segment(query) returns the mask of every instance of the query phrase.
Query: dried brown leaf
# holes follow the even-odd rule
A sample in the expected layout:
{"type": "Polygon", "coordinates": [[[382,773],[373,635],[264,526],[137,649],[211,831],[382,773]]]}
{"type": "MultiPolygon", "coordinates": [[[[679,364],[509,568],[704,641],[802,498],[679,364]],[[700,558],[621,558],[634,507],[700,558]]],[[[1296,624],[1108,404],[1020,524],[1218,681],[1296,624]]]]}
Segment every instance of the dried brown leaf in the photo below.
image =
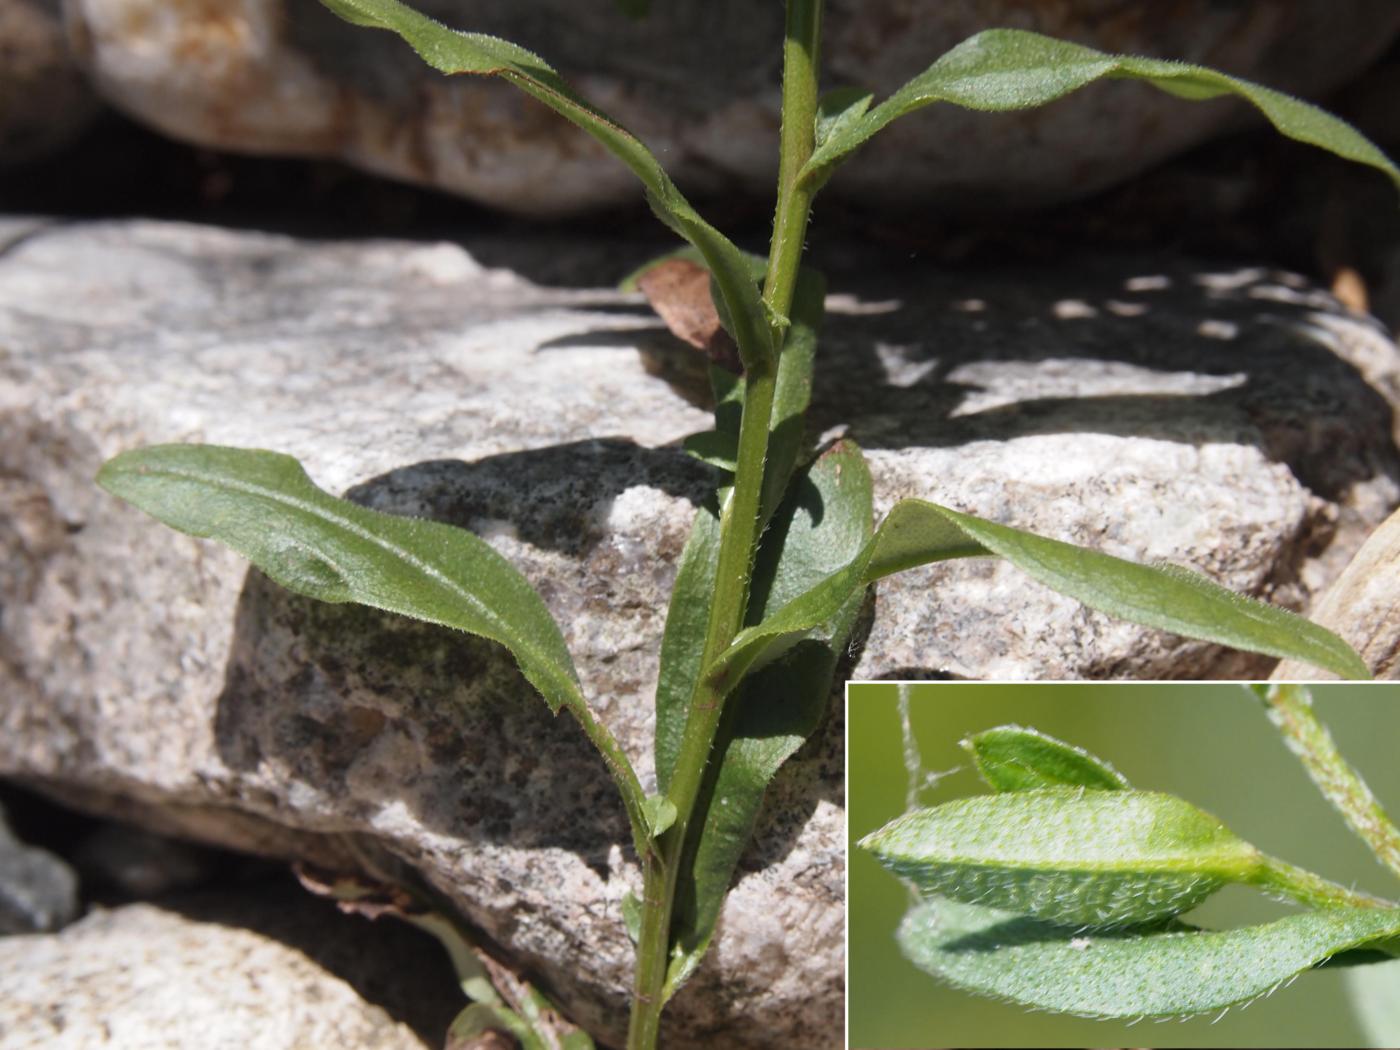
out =
{"type": "Polygon", "coordinates": [[[704,267],[685,259],[671,259],[654,265],[637,279],[637,285],[670,331],[685,343],[702,351],[716,365],[738,375],[743,371],[734,340],[723,327],[711,293],[710,274],[704,267]]]}

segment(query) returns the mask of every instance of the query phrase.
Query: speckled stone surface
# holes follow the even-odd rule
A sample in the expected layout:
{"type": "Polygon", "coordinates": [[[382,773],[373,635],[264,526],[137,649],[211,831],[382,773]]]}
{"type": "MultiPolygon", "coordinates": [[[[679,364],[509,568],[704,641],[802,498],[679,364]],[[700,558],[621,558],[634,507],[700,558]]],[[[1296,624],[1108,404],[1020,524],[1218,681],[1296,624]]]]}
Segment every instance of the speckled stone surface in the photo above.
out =
{"type": "MultiPolygon", "coordinates": [[[[667,592],[695,503],[714,480],[676,444],[707,425],[687,360],[638,300],[598,286],[628,249],[548,240],[468,245],[300,241],[280,236],[147,222],[55,225],[13,220],[0,232],[0,465],[1,505],[0,770],[83,805],[264,853],[349,861],[356,841],[409,861],[600,1036],[619,1038],[631,963],[619,902],[639,879],[604,769],[570,720],[550,717],[500,651],[483,642],[346,607],[318,606],[278,592],[224,550],[166,531],[97,491],[90,479],[103,458],[142,443],[183,440],[272,447],[299,456],[318,483],[384,509],[428,515],[475,529],[528,574],[561,624],[590,698],[649,780],[650,701],[667,592]]],[[[836,267],[811,421],[817,434],[847,433],[869,450],[881,513],[901,496],[918,496],[1119,554],[1191,564],[1235,588],[1301,606],[1332,578],[1400,496],[1400,465],[1390,427],[1400,357],[1383,332],[1287,274],[1137,258],[974,274],[836,267]]],[[[708,962],[669,1012],[669,1046],[836,1047],[842,1042],[843,726],[835,715],[776,781],[708,962]]],[[[965,561],[882,581],[858,676],[936,671],[1017,678],[1184,677],[1266,673],[1269,664],[1091,615],[1004,566],[965,561]]]]}
{"type": "MultiPolygon", "coordinates": [[[[60,934],[0,937],[0,1044],[13,1048],[43,1047],[55,1050],[185,1050],[195,1046],[212,1050],[303,1050],[314,1047],[352,1047],[367,1050],[422,1050],[432,1045],[358,995],[354,987],[300,951],[273,938],[216,917],[200,919],[145,903],[92,913],[60,934]]],[[[332,940],[333,932],[322,925],[323,939],[332,940]]]]}
{"type": "MultiPolygon", "coordinates": [[[[565,213],[638,200],[633,178],[593,141],[503,83],[433,74],[399,40],[345,25],[310,0],[67,0],[70,35],[100,94],[112,104],[172,136],[202,144],[260,153],[337,157],[369,170],[451,190],[498,207],[533,213],[565,213]]],[[[649,19],[629,22],[608,2],[489,0],[419,0],[417,6],[455,28],[498,34],[540,53],[589,98],[645,139],[684,188],[711,194],[770,194],[776,169],[782,5],[741,0],[658,3],[649,19]]],[[[825,84],[859,86],[884,97],[980,28],[1003,26],[1030,29],[1111,51],[1203,63],[1290,92],[1313,96],[1334,89],[1366,67],[1400,31],[1400,8],[1388,0],[1282,0],[1137,2],[1088,0],[830,0],[824,26],[825,84]]],[[[1245,119],[1233,103],[1187,104],[1142,85],[1107,84],[1036,111],[992,116],[940,106],[900,122],[865,149],[828,190],[876,208],[986,204],[1020,206],[1082,196],[1128,177],[1245,119]]]]}
{"type": "MultiPolygon", "coordinates": [[[[1400,512],[1393,515],[1374,531],[1342,574],[1316,602],[1313,619],[1346,640],[1365,660],[1376,678],[1392,680],[1400,678],[1400,512]]],[[[1271,677],[1279,681],[1337,678],[1333,673],[1292,660],[1283,660],[1276,666],[1271,677]]]]}

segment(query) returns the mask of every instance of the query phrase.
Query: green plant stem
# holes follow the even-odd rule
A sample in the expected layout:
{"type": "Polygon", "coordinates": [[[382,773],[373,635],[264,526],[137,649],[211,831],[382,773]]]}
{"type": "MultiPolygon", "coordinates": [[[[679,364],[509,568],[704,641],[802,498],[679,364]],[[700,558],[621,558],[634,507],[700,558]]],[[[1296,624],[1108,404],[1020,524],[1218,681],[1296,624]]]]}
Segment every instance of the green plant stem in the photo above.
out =
{"type": "Polygon", "coordinates": [[[1265,857],[1260,874],[1254,881],[1259,888],[1284,895],[1311,907],[1322,908],[1345,906],[1349,907],[1394,908],[1394,903],[1362,892],[1351,890],[1307,870],[1272,857],[1265,857]]]}
{"type": "Polygon", "coordinates": [[[821,0],[788,0],[785,45],[779,180],[779,194],[764,290],[765,301],[778,313],[785,316],[790,310],[805,241],[813,191],[799,182],[798,176],[813,152],[818,101],[818,73],[820,54],[821,0]]]}
{"type": "MultiPolygon", "coordinates": [[[[655,1045],[670,955],[670,930],[682,854],[729,687],[708,682],[702,675],[691,697],[684,734],[667,795],[676,807],[677,819],[649,853],[644,868],[642,926],[637,948],[637,966],[628,1050],[648,1050],[655,1045]]],[[[774,390],[774,376],[750,376],[746,387],[734,486],[721,514],[721,533],[717,575],[701,668],[726,647],[742,625],[748,595],[751,567],[758,538],[763,469],[774,390]]]]}
{"type": "MultiPolygon", "coordinates": [[[[684,734],[667,794],[678,812],[674,823],[644,860],[643,908],[627,1050],[651,1050],[656,1044],[665,997],[676,887],[696,807],[726,699],[736,682],[712,682],[701,674],[690,701],[684,734]]],[[[763,298],[776,313],[786,317],[795,292],[811,198],[808,192],[797,188],[797,176],[814,148],[821,11],[821,0],[788,0],[784,62],[783,114],[778,205],[763,298]]],[[[708,667],[743,627],[748,608],[751,574],[762,526],[761,508],[776,381],[776,367],[747,371],[733,486],[722,510],[716,578],[701,667],[708,667]]],[[[774,344],[781,347],[781,332],[775,332],[774,344]]]]}
{"type": "Polygon", "coordinates": [[[1400,833],[1360,775],[1341,754],[1327,729],[1315,715],[1310,689],[1300,684],[1279,683],[1254,688],[1267,707],[1270,719],[1282,734],[1287,745],[1302,762],[1307,772],[1322,793],[1342,815],[1348,825],[1367,844],[1379,861],[1400,876],[1400,833]]]}

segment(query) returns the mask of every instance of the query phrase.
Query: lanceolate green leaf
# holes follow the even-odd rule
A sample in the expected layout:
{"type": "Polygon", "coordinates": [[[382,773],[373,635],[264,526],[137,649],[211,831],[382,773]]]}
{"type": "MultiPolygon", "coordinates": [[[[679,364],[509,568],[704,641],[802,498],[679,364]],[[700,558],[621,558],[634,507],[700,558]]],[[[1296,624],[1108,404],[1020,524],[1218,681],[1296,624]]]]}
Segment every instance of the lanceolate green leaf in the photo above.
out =
{"type": "Polygon", "coordinates": [[[674,823],[677,814],[675,805],[663,795],[648,795],[644,801],[644,809],[647,820],[648,829],[652,837],[658,837],[674,823]]]}
{"type": "Polygon", "coordinates": [[[856,87],[840,87],[825,93],[819,101],[816,122],[814,149],[819,151],[827,142],[858,132],[858,123],[868,110],[874,96],[856,87]]]}
{"type": "Polygon", "coordinates": [[[898,117],[938,101],[985,111],[1007,111],[1041,106],[1100,79],[1137,79],[1184,99],[1199,100],[1234,94],[1252,104],[1284,135],[1382,171],[1400,187],[1400,170],[1373,144],[1345,122],[1283,93],[1200,66],[1170,61],[1107,54],[1079,45],[1020,30],[994,29],[979,33],[949,51],[925,71],[872,109],[860,95],[838,96],[825,116],[824,137],[804,169],[802,179],[820,184],[843,158],[898,117]]]}
{"type": "Polygon", "coordinates": [[[1287,611],[1240,596],[1195,573],[1172,566],[1146,566],[1019,530],[919,500],[904,500],[891,510],[867,548],[851,563],[752,628],[746,628],[706,671],[718,681],[734,681],[755,665],[772,658],[830,617],[851,592],[887,575],[922,564],[954,558],[995,555],[1006,559],[1040,582],[1093,608],[1129,621],[1249,651],[1301,659],[1349,678],[1369,678],[1369,671],[1356,653],[1334,634],[1287,611]]]}
{"type": "Polygon", "coordinates": [[[193,445],[166,445],[129,451],[104,464],[97,481],[105,488],[179,530],[230,545],[289,590],[330,603],[356,602],[484,636],[507,646],[518,659],[523,672],[555,710],[578,701],[577,678],[559,629],[527,580],[485,542],[463,530],[438,523],[379,513],[334,497],[315,486],[295,458],[274,452],[193,445]]]}
{"type": "Polygon", "coordinates": [[[1265,858],[1211,816],[1173,796],[1152,792],[1054,788],[1002,793],[961,799],[901,816],[859,842],[891,871],[915,884],[921,892],[1004,909],[1066,926],[1116,927],[1160,922],[1193,907],[1228,882],[1256,882],[1265,868],[1265,858]]]}
{"type": "Polygon", "coordinates": [[[1055,787],[1083,787],[1101,790],[1129,789],[1129,782],[1110,765],[1081,748],[1065,743],[1036,730],[1018,726],[1001,726],[974,734],[963,740],[960,745],[970,753],[981,777],[996,791],[1016,791],[1055,787]]]}
{"type": "Polygon", "coordinates": [[[658,218],[702,253],[722,293],[741,354],[748,369],[772,368],[776,358],[772,334],[775,321],[763,304],[742,252],[695,211],[650,152],[636,136],[576,94],[543,59],[521,47],[490,36],[454,31],[395,0],[322,0],[339,17],[359,25],[389,30],[401,36],[431,67],[448,74],[496,75],[531,95],[597,139],[638,177],[658,218]]]}
{"type": "MultiPolygon", "coordinates": [[[[764,468],[764,485],[761,515],[765,522],[772,516],[784,498],[795,467],[806,447],[805,414],[810,402],[818,334],[823,323],[826,283],[822,274],[804,267],[799,273],[791,308],[791,319],[778,365],[767,459],[764,468]]],[[[868,539],[870,510],[867,504],[865,529],[868,539]]]]}
{"type": "Polygon", "coordinates": [[[567,706],[602,753],[622,792],[636,834],[647,828],[642,791],[622,751],[585,702],[559,628],[527,580],[487,543],[463,530],[439,523],[384,514],[336,498],[315,486],[295,458],[272,452],[197,445],[165,445],[125,452],[103,465],[97,481],[109,491],[180,531],[222,542],[250,560],[274,580],[298,594],[333,603],[354,602],[480,635],[504,645],[514,656],[527,680],[541,693],[553,711],[567,706]]]}
{"type": "MultiPolygon", "coordinates": [[[[699,675],[719,544],[719,522],[713,503],[699,509],[678,567],[663,638],[657,698],[656,751],[658,778],[662,791],[667,789],[683,732],[688,703],[699,675]]],[[[793,302],[792,323],[778,367],[764,483],[763,517],[766,522],[778,508],[804,446],[804,415],[809,403],[817,337],[824,311],[825,282],[817,271],[801,271],[793,302]]],[[[716,429],[694,437],[687,442],[688,449],[716,447],[728,450],[728,468],[732,474],[744,380],[712,368],[716,391],[716,429]]],[[[787,573],[785,578],[811,583],[811,577],[787,573]]],[[[788,597],[792,588],[786,586],[775,592],[788,597]]]]}
{"type": "MultiPolygon", "coordinates": [[[[809,639],[743,683],[737,696],[731,698],[716,740],[712,772],[703,795],[707,815],[686,852],[678,886],[673,956],[666,985],[667,996],[677,990],[707,951],[737,863],[748,842],[767,787],[780,768],[819,725],[829,705],[834,671],[856,622],[864,595],[854,594],[831,624],[827,637],[809,639]]],[[[775,606],[846,560],[868,540],[872,525],[872,484],[859,447],[843,441],[830,449],[798,477],[766,533],[755,573],[754,602],[775,606]]]]}
{"type": "Polygon", "coordinates": [[[1196,930],[1176,922],[1154,931],[1082,932],[1055,926],[988,907],[930,899],[915,905],[904,919],[897,936],[903,953],[917,966],[964,989],[1042,1009],[1096,1017],[1123,1018],[1181,1016],[1213,1011],[1250,1001],[1341,952],[1378,943],[1400,935],[1400,909],[1334,908],[1294,915],[1266,924],[1217,932],[1196,930]]]}
{"type": "Polygon", "coordinates": [[[662,640],[656,702],[654,741],[655,764],[659,790],[666,793],[680,751],[685,725],[688,704],[699,676],[709,615],[709,602],[714,586],[720,534],[718,514],[711,502],[697,509],[690,534],[678,565],[662,640]]]}

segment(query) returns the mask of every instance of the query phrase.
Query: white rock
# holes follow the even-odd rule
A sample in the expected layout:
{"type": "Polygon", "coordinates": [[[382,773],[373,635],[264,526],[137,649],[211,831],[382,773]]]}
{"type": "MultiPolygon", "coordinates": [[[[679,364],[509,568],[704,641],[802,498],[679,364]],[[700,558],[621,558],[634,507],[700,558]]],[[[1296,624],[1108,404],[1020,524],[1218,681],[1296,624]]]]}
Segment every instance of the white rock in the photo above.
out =
{"type": "Polygon", "coordinates": [[[151,905],[137,904],[92,914],[58,934],[0,937],[0,1043],[9,1050],[189,1050],[301,1050],[312,1047],[352,1047],[367,1050],[424,1050],[424,1043],[405,1025],[395,1022],[383,1009],[365,1002],[347,982],[328,972],[299,951],[253,931],[190,918],[151,905]]]}
{"type": "MultiPolygon", "coordinates": [[[[1400,513],[1396,513],[1376,529],[1341,575],[1328,589],[1317,603],[1314,619],[1347,641],[1361,655],[1378,679],[1400,679],[1400,513]]],[[[1338,677],[1331,673],[1293,660],[1284,660],[1276,667],[1271,678],[1281,681],[1338,677]]]]}
{"type": "MultiPolygon", "coordinates": [[[[72,40],[104,99],[171,135],[202,144],[259,153],[336,157],[379,173],[449,189],[496,206],[532,213],[560,213],[639,200],[632,176],[591,140],[501,82],[433,74],[398,40],[342,24],[313,2],[229,0],[213,6],[154,0],[66,0],[72,40]]],[[[682,185],[705,193],[771,193],[776,170],[782,7],[739,0],[657,4],[649,19],[631,23],[605,2],[489,0],[465,8],[451,0],[419,0],[417,7],[454,27],[505,36],[543,55],[588,97],[645,139],[682,185]]],[[[994,26],[1025,28],[1115,51],[1202,62],[1282,90],[1313,96],[1335,88],[1371,63],[1400,30],[1400,8],[1387,0],[1261,0],[1226,5],[1205,0],[1112,9],[1099,0],[1036,5],[1014,0],[832,0],[824,24],[826,79],[830,85],[858,85],[883,98],[975,31],[994,26]]],[[[1242,107],[1190,105],[1141,85],[1110,84],[1034,112],[995,116],[939,106],[887,129],[833,183],[830,191],[881,209],[931,203],[1021,206],[1084,195],[1128,177],[1241,121],[1242,107]]]]}
{"type": "MultiPolygon", "coordinates": [[[[169,532],[99,492],[90,480],[102,459],[139,444],[179,440],[273,447],[299,456],[317,481],[375,506],[478,527],[530,577],[563,627],[587,691],[644,776],[650,778],[651,700],[666,597],[694,507],[714,481],[676,442],[709,424],[686,378],[690,352],[670,343],[637,300],[595,286],[619,247],[554,241],[468,244],[466,258],[417,245],[325,243],[147,221],[40,228],[0,260],[0,471],[11,497],[1,504],[0,771],[85,806],[241,848],[349,864],[343,836],[409,862],[604,1039],[620,1040],[632,961],[619,901],[638,881],[623,816],[603,769],[572,722],[551,718],[494,645],[356,610],[289,599],[221,549],[169,532]],[[507,256],[591,283],[548,288],[486,264],[507,256]]],[[[1374,324],[1346,316],[1327,296],[1274,279],[1141,258],[982,274],[838,267],[811,420],[813,434],[847,431],[869,451],[881,513],[900,496],[918,496],[1119,554],[1188,563],[1239,589],[1304,606],[1397,502],[1400,465],[1389,429],[1398,352],[1374,324]],[[1071,299],[1095,306],[1125,300],[1144,309],[1060,321],[1053,304],[1071,299]],[[1230,340],[1196,334],[1207,319],[1237,326],[1230,340]]],[[[671,1006],[669,1046],[836,1047],[842,1039],[844,853],[841,719],[833,717],[775,782],[707,964],[671,1006]]],[[[964,561],[883,581],[859,676],[937,671],[1018,678],[1185,677],[1267,672],[1268,663],[1090,615],[1003,565],[964,561]]]]}

